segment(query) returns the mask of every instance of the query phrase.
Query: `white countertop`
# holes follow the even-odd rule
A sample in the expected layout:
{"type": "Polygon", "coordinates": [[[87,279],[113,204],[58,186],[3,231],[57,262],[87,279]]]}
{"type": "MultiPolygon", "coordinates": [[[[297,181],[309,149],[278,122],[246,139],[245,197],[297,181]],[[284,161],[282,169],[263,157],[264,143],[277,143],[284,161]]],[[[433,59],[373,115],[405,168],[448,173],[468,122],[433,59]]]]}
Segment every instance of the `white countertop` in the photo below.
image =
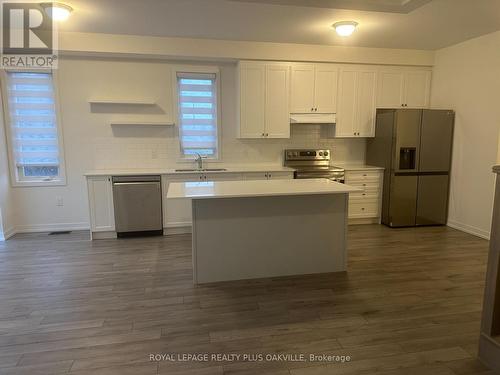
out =
{"type": "Polygon", "coordinates": [[[336,167],[344,168],[347,171],[351,171],[370,170],[382,170],[385,168],[381,167],[368,165],[360,163],[337,163],[333,162],[332,165],[336,167]]]}
{"type": "Polygon", "coordinates": [[[294,180],[254,180],[240,181],[198,182],[170,183],[167,195],[168,199],[188,198],[197,199],[250,197],[267,196],[311,195],[324,194],[340,194],[361,191],[361,189],[324,179],[296,179],[294,180]]]}
{"type": "Polygon", "coordinates": [[[170,175],[206,173],[214,174],[237,173],[266,172],[293,172],[294,169],[278,165],[264,164],[237,165],[217,164],[206,164],[204,168],[224,168],[224,171],[216,171],[198,170],[191,164],[187,164],[184,166],[180,166],[175,168],[155,169],[108,169],[88,171],[83,175],[88,176],[112,176],[135,175],[170,175]],[[176,169],[196,169],[191,171],[176,171],[176,169]]]}

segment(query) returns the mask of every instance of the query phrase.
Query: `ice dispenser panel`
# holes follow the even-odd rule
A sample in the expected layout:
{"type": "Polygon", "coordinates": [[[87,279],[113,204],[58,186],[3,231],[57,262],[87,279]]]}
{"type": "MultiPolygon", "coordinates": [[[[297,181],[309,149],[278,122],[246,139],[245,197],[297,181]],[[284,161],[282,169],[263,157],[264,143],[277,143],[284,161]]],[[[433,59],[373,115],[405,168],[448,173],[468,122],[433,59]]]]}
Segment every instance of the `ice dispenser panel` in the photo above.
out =
{"type": "Polygon", "coordinates": [[[399,170],[414,170],[416,167],[416,148],[412,147],[411,148],[407,147],[401,147],[400,150],[399,166],[399,170]]]}

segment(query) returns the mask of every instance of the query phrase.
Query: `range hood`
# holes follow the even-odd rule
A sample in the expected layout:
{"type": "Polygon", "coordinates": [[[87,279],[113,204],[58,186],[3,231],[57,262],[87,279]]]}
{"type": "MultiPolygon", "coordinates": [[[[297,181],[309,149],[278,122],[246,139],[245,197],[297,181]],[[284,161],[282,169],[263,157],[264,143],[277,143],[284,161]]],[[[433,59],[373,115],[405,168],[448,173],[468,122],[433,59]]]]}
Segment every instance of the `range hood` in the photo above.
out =
{"type": "Polygon", "coordinates": [[[301,123],[306,124],[332,124],[332,125],[336,123],[336,113],[328,113],[320,114],[315,113],[311,114],[290,114],[290,124],[298,123],[297,124],[301,123]]]}

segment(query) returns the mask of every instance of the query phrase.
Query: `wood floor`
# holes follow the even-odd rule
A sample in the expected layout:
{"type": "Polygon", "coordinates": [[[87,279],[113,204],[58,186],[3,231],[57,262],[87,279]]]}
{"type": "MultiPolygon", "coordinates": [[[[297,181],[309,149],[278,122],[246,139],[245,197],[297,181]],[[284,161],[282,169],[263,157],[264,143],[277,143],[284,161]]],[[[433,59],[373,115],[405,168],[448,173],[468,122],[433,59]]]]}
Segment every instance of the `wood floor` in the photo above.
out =
{"type": "Polygon", "coordinates": [[[488,242],[446,227],[393,230],[377,225],[351,227],[349,235],[349,271],[345,273],[282,278],[193,286],[189,235],[89,242],[83,233],[56,236],[24,235],[0,244],[0,374],[53,375],[57,374],[130,375],[153,374],[288,374],[453,375],[492,374],[476,360],[482,294],[488,242]],[[194,353],[273,354],[330,354],[350,357],[350,362],[238,361],[150,361],[150,354],[190,354],[194,353]]]}

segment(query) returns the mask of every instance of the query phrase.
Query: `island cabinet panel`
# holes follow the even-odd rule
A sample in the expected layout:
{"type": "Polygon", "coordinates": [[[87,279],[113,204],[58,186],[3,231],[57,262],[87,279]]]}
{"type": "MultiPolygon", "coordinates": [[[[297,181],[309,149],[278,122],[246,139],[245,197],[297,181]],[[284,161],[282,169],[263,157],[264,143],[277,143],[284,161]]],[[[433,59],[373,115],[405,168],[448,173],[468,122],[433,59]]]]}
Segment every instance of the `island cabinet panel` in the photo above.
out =
{"type": "Polygon", "coordinates": [[[238,67],[238,92],[239,96],[238,109],[239,115],[238,138],[290,138],[290,131],[289,115],[290,111],[289,99],[290,87],[290,63],[285,63],[241,61],[238,67]]]}
{"type": "Polygon", "coordinates": [[[362,189],[360,192],[354,192],[349,194],[349,219],[351,224],[363,224],[379,222],[381,209],[382,184],[383,170],[378,170],[367,169],[352,171],[346,170],[345,179],[346,184],[362,189]]]}
{"type": "MultiPolygon", "coordinates": [[[[193,276],[195,284],[244,279],[345,271],[347,258],[346,249],[346,232],[347,224],[346,215],[347,195],[339,194],[294,195],[197,199],[193,197],[193,276]]],[[[262,180],[263,184],[271,184],[262,180]]]]}
{"type": "Polygon", "coordinates": [[[377,108],[396,108],[400,107],[409,108],[429,108],[429,103],[432,72],[430,68],[413,69],[415,68],[390,67],[388,68],[382,68],[379,72],[378,82],[377,103],[377,108]]]}
{"type": "Polygon", "coordinates": [[[338,81],[338,66],[333,64],[292,64],[291,73],[291,102],[290,113],[335,113],[336,109],[338,81]]]}
{"type": "Polygon", "coordinates": [[[112,183],[111,176],[96,176],[87,178],[87,183],[89,203],[90,220],[91,232],[110,232],[115,230],[114,210],[113,201],[112,183]]]}
{"type": "Polygon", "coordinates": [[[340,69],[340,74],[338,90],[338,99],[337,122],[335,128],[335,137],[373,137],[375,132],[376,95],[377,79],[377,73],[375,68],[351,66],[353,67],[344,67],[340,69]]]}

